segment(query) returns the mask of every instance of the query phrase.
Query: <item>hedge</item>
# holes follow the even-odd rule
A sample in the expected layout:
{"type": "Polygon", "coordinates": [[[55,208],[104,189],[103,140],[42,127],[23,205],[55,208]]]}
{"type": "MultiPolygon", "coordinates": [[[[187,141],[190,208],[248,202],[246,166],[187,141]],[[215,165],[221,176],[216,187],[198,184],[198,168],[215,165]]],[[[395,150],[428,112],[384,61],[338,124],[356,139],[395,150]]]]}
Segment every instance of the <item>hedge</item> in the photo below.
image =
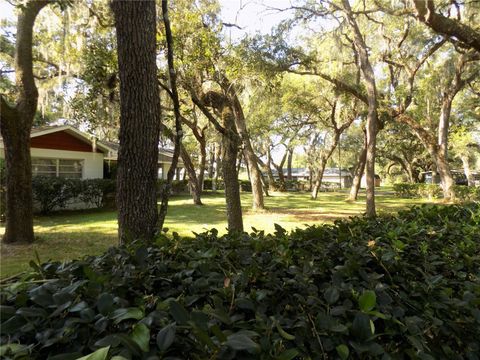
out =
{"type": "MultiPolygon", "coordinates": [[[[396,196],[407,198],[427,198],[432,199],[441,197],[442,193],[442,188],[436,184],[414,183],[416,184],[406,183],[398,183],[393,185],[393,188],[396,196]]],[[[453,188],[457,200],[464,201],[473,201],[480,200],[480,187],[472,187],[460,185],[454,185],[453,188]]]]}
{"type": "Polygon", "coordinates": [[[138,243],[108,250],[105,254],[67,263],[51,262],[42,265],[32,262],[33,272],[2,286],[0,292],[2,320],[0,352],[6,357],[23,356],[30,359],[74,359],[96,351],[96,358],[137,359],[381,359],[478,359],[480,345],[480,206],[472,204],[465,206],[421,206],[399,214],[371,219],[360,217],[288,233],[278,225],[274,234],[266,235],[261,231],[220,236],[215,229],[199,235],[193,240],[162,236],[153,244],[145,245],[138,243]]]}
{"type": "Polygon", "coordinates": [[[69,179],[53,177],[36,176],[32,178],[32,190],[34,201],[38,202],[40,206],[40,213],[47,214],[54,210],[63,209],[71,202],[79,200],[96,207],[100,207],[104,205],[104,201],[106,196],[115,192],[115,181],[108,179],[89,179],[85,180],[75,179],[69,179]]]}

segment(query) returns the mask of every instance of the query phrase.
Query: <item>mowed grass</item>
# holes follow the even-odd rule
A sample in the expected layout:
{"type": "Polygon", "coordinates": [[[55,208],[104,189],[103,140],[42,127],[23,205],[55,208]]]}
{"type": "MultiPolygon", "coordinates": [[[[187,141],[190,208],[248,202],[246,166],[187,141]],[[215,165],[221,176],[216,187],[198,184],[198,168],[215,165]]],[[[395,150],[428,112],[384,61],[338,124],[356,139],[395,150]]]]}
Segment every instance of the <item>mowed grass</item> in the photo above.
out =
{"type": "MultiPolygon", "coordinates": [[[[117,227],[116,212],[104,210],[81,211],[66,211],[46,216],[35,217],[35,225],[36,243],[29,245],[1,245],[0,260],[0,277],[4,278],[28,269],[30,261],[36,258],[36,252],[41,261],[54,260],[66,260],[80,258],[86,255],[94,255],[102,253],[109,247],[117,244],[117,227]]],[[[265,201],[267,210],[258,212],[251,211],[252,196],[248,193],[242,193],[245,231],[251,231],[252,227],[270,232],[274,232],[274,224],[278,224],[289,230],[312,224],[328,223],[338,219],[362,214],[365,209],[365,197],[362,193],[357,202],[345,202],[346,191],[320,193],[318,200],[311,200],[308,193],[272,193],[265,201]]],[[[165,225],[170,233],[174,231],[183,236],[193,236],[194,232],[199,233],[215,227],[222,233],[226,233],[226,207],[223,193],[210,194],[203,195],[204,206],[194,206],[189,196],[175,196],[170,200],[168,213],[165,225]]],[[[428,202],[424,200],[395,198],[389,189],[378,190],[376,199],[378,212],[395,212],[412,205],[428,202]]],[[[4,233],[4,228],[0,226],[0,235],[4,233]]]]}

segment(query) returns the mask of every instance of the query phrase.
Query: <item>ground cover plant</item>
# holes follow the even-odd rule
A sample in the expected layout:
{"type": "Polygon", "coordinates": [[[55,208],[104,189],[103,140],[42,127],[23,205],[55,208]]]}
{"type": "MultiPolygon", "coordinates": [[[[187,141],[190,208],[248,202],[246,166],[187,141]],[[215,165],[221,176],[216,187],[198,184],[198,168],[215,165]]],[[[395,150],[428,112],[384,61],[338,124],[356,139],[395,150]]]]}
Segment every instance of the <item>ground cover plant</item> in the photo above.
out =
{"type": "Polygon", "coordinates": [[[440,206],[426,205],[375,219],[360,217],[337,221],[332,225],[315,226],[289,232],[280,227],[270,236],[259,230],[246,234],[220,236],[216,229],[197,235],[194,240],[163,236],[150,246],[140,244],[110,249],[105,254],[63,264],[56,262],[32,265],[37,271],[27,279],[18,279],[2,286],[2,355],[9,358],[73,359],[100,349],[96,354],[101,359],[117,355],[127,358],[270,359],[358,358],[409,359],[479,359],[480,346],[480,205],[440,206]]]}
{"type": "MultiPolygon", "coordinates": [[[[29,262],[38,255],[42,261],[53,260],[66,260],[79,258],[85,255],[98,255],[117,243],[117,216],[116,211],[106,209],[102,210],[72,211],[55,212],[47,216],[36,216],[35,221],[36,241],[30,245],[15,245],[1,244],[0,278],[5,278],[29,269],[29,262]]],[[[249,232],[252,226],[270,232],[275,231],[274,222],[289,230],[312,224],[330,223],[334,220],[362,214],[364,210],[364,198],[362,194],[356,202],[345,203],[346,192],[336,192],[320,193],[317,201],[310,200],[309,193],[271,193],[271,197],[266,198],[267,211],[255,212],[250,209],[252,193],[241,193],[245,227],[249,232]]],[[[204,194],[202,200],[205,206],[191,206],[191,196],[174,195],[169,203],[169,211],[164,226],[184,237],[193,236],[193,232],[199,233],[213,227],[217,228],[220,234],[224,234],[226,230],[225,207],[224,193],[220,192],[204,194]]],[[[425,203],[425,199],[398,199],[390,194],[390,188],[385,188],[377,194],[377,206],[380,212],[396,212],[411,205],[425,203]]],[[[4,229],[0,222],[0,236],[4,229]]]]}

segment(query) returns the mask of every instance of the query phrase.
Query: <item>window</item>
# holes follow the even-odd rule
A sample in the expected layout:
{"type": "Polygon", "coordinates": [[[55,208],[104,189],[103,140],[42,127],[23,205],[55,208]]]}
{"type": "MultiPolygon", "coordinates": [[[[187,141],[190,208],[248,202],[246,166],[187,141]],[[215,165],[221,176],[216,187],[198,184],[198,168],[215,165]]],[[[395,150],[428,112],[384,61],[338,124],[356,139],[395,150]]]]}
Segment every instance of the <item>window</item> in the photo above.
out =
{"type": "Polygon", "coordinates": [[[65,159],[32,158],[32,172],[33,176],[61,177],[64,178],[76,178],[81,179],[83,172],[83,160],[65,159]]]}

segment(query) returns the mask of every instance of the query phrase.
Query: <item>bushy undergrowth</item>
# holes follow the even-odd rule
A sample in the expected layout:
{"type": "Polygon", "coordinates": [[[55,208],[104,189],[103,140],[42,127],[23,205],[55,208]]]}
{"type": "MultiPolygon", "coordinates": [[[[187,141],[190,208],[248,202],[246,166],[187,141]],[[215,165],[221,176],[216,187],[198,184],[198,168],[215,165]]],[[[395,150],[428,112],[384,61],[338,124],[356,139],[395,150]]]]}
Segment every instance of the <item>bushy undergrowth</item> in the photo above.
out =
{"type": "MultiPolygon", "coordinates": [[[[416,207],[398,215],[374,219],[356,218],[288,233],[280,227],[271,236],[259,231],[248,234],[218,236],[216,230],[197,235],[195,239],[161,238],[156,245],[113,248],[102,255],[68,263],[31,264],[37,269],[29,279],[3,286],[1,294],[1,341],[21,356],[34,359],[73,359],[100,349],[109,357],[116,355],[134,359],[371,359],[479,359],[480,348],[480,207],[476,205],[439,207],[431,206],[416,207]]],[[[7,355],[7,348],[4,344],[0,351],[7,355]]]]}
{"type": "MultiPolygon", "coordinates": [[[[393,185],[393,188],[396,196],[407,198],[425,198],[432,199],[441,197],[442,191],[440,185],[436,184],[417,183],[413,184],[409,183],[398,183],[393,185]]],[[[467,186],[461,185],[454,185],[453,190],[455,194],[456,200],[465,201],[475,201],[480,200],[480,187],[467,186]]]]}
{"type": "Polygon", "coordinates": [[[115,181],[108,179],[88,179],[84,180],[78,179],[70,179],[55,177],[36,176],[32,178],[32,191],[34,199],[39,203],[41,214],[47,214],[54,210],[64,209],[70,202],[79,200],[91,206],[100,207],[104,205],[104,200],[106,196],[115,192],[115,181]]]}

